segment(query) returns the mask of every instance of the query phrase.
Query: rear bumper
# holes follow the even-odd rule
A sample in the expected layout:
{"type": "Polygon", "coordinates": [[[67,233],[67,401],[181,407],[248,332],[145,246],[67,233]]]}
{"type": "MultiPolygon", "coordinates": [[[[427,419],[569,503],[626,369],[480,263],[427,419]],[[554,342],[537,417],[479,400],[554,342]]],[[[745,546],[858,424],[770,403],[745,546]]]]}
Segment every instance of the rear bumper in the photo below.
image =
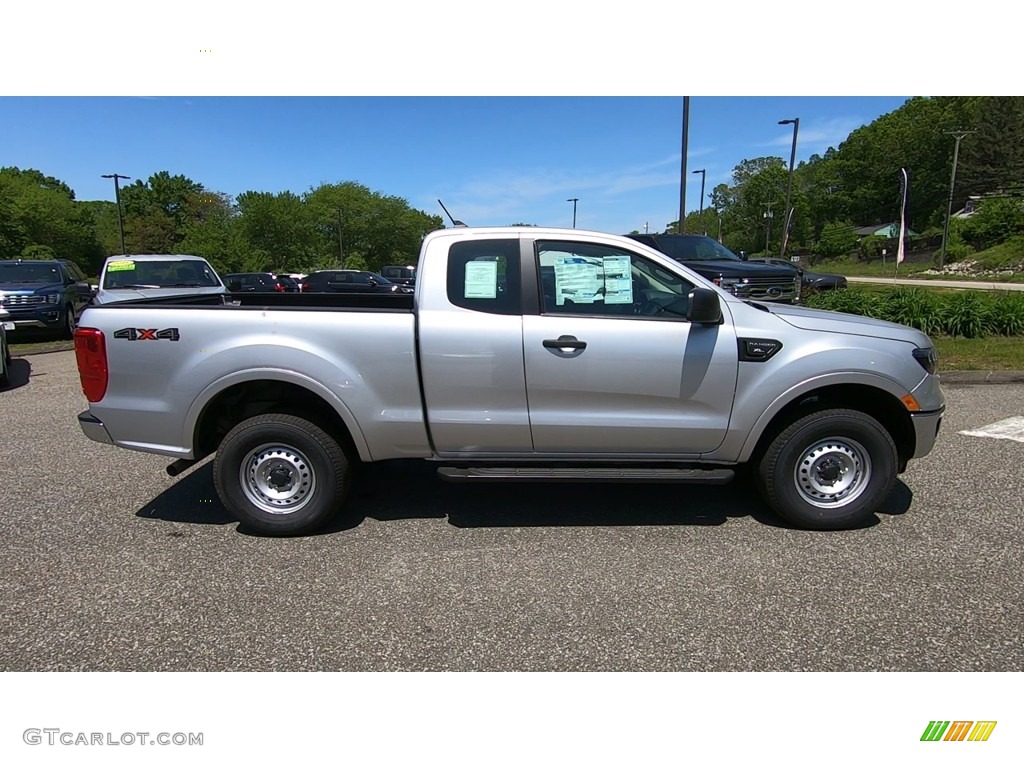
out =
{"type": "Polygon", "coordinates": [[[113,441],[102,421],[95,417],[87,410],[78,415],[78,419],[80,427],[87,438],[96,442],[108,444],[113,444],[113,441]]]}
{"type": "Polygon", "coordinates": [[[915,433],[915,450],[912,458],[920,458],[930,453],[935,444],[940,427],[945,408],[944,407],[935,411],[911,414],[915,433]]]}

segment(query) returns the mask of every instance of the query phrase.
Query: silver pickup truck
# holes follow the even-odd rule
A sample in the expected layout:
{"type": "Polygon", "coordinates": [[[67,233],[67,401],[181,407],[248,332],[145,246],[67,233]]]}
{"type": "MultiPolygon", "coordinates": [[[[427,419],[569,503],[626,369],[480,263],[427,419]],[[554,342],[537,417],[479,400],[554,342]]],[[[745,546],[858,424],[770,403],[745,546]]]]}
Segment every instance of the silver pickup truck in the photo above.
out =
{"type": "Polygon", "coordinates": [[[299,534],[322,526],[341,506],[361,462],[415,458],[436,462],[442,477],[451,481],[728,482],[745,466],[769,505],[792,525],[817,529],[845,529],[869,520],[910,460],[926,455],[934,446],[944,409],[933,345],[925,334],[907,327],[855,316],[740,300],[652,248],[622,236],[566,229],[457,227],[428,234],[422,245],[414,295],[276,294],[151,299],[88,308],[75,335],[78,366],[89,409],[77,417],[85,435],[98,442],[173,457],[172,476],[214,452],[213,479],[223,504],[248,528],[266,534],[299,534]]]}

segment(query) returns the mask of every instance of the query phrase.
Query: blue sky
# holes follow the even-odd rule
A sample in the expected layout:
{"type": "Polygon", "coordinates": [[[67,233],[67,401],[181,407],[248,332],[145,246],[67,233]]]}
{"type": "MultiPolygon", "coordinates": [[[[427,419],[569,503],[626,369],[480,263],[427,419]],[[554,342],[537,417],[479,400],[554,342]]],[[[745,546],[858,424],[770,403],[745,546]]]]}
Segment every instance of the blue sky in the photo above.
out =
{"type": "MultiPolygon", "coordinates": [[[[661,228],[678,217],[682,98],[673,97],[168,97],[8,97],[0,99],[0,165],[37,169],[68,182],[80,200],[113,200],[113,185],[99,175],[115,172],[142,179],[160,170],[181,173],[211,189],[235,195],[248,190],[301,193],[323,182],[357,181],[380,193],[403,197],[414,207],[440,216],[439,197],[455,217],[474,225],[500,225],[518,222],[558,226],[572,225],[572,197],[577,197],[577,227],[618,232],[661,228]]],[[[706,169],[706,195],[717,183],[728,182],[735,165],[744,159],[775,154],[788,160],[793,127],[777,125],[780,119],[800,117],[797,162],[841,143],[851,131],[900,106],[907,97],[691,97],[687,170],[706,169]]],[[[687,210],[699,207],[701,175],[688,173],[687,210]]]]}

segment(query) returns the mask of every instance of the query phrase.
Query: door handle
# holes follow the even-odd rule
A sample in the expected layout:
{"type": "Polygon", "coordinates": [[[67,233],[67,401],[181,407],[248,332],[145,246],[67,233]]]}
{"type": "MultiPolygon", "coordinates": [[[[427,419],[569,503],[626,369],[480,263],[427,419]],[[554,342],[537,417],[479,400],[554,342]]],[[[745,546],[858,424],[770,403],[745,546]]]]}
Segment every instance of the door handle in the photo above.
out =
{"type": "Polygon", "coordinates": [[[545,348],[554,349],[567,353],[573,350],[581,351],[587,348],[587,342],[578,340],[575,336],[562,335],[557,339],[545,339],[542,343],[545,348]]]}

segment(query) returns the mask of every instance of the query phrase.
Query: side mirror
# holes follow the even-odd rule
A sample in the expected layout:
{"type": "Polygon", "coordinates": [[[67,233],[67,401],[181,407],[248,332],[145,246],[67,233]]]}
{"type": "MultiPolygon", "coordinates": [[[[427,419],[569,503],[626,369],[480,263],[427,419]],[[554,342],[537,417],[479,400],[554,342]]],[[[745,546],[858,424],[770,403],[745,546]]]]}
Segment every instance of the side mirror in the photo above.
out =
{"type": "Polygon", "coordinates": [[[721,323],[722,315],[719,296],[714,290],[697,286],[689,292],[688,301],[687,318],[691,323],[705,325],[721,323]]]}
{"type": "Polygon", "coordinates": [[[236,280],[228,282],[228,292],[239,292],[241,289],[241,282],[236,280]]]}
{"type": "Polygon", "coordinates": [[[369,278],[368,281],[370,286],[378,286],[379,282],[375,279],[373,278],[369,278]]]}
{"type": "Polygon", "coordinates": [[[84,299],[90,299],[94,294],[93,287],[86,282],[75,282],[75,292],[78,297],[84,299]]]}

